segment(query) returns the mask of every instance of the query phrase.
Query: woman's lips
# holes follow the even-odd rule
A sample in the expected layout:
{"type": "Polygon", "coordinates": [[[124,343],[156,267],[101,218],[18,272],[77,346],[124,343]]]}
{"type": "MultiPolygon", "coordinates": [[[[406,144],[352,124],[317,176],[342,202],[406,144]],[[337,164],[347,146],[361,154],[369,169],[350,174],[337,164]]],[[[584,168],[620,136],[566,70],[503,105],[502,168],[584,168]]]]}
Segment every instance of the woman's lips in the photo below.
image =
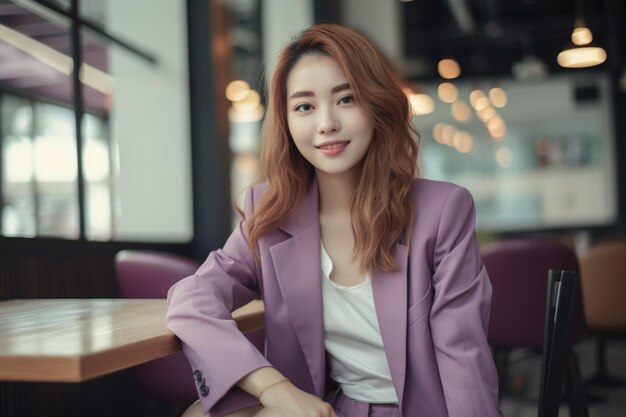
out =
{"type": "Polygon", "coordinates": [[[341,142],[337,142],[330,144],[316,147],[323,153],[323,154],[331,156],[336,155],[342,152],[347,146],[350,142],[348,141],[343,141],[341,142]]]}

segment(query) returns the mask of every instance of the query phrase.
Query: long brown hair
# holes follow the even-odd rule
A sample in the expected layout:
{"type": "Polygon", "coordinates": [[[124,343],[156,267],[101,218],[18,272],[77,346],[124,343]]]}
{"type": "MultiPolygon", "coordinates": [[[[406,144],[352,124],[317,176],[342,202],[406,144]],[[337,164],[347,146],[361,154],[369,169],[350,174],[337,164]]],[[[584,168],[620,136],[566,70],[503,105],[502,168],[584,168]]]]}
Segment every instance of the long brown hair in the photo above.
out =
{"type": "Polygon", "coordinates": [[[355,240],[354,259],[360,260],[360,272],[389,271],[397,268],[394,252],[395,243],[407,243],[413,212],[408,196],[412,180],[417,174],[418,135],[410,120],[409,102],[402,90],[400,79],[383,56],[365,37],[350,29],[334,24],[319,24],[305,30],[280,52],[268,94],[268,109],[261,132],[261,158],[268,187],[248,221],[249,245],[257,260],[257,243],[260,237],[281,225],[298,206],[307,192],[315,169],[300,153],[293,142],[287,123],[287,79],[291,70],[301,57],[315,54],[328,55],[337,62],[345,74],[356,101],[374,122],[374,131],[370,147],[364,158],[361,176],[351,200],[351,221],[355,240]]]}

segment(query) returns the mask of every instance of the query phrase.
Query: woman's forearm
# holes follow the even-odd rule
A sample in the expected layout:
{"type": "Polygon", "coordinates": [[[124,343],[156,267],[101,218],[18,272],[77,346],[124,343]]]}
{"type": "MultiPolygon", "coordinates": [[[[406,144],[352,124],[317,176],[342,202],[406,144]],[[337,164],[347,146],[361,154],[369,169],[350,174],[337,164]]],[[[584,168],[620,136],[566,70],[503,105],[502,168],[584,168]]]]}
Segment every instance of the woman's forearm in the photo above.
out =
{"type": "Polygon", "coordinates": [[[264,367],[255,370],[244,377],[237,382],[237,386],[257,398],[259,398],[261,394],[266,388],[283,381],[287,379],[273,367],[264,367]]]}

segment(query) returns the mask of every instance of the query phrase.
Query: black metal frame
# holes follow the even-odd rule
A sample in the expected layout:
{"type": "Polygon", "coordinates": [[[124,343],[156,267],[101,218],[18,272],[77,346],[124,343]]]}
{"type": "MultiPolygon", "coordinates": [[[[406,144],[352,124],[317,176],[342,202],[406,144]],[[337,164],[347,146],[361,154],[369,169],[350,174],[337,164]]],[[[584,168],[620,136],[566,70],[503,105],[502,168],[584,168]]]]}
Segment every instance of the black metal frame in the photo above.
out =
{"type": "Polygon", "coordinates": [[[538,417],[558,417],[561,394],[562,390],[570,323],[576,296],[576,291],[578,284],[578,276],[574,271],[550,270],[549,272],[545,323],[544,332],[543,357],[541,371],[538,413],[538,417]]]}

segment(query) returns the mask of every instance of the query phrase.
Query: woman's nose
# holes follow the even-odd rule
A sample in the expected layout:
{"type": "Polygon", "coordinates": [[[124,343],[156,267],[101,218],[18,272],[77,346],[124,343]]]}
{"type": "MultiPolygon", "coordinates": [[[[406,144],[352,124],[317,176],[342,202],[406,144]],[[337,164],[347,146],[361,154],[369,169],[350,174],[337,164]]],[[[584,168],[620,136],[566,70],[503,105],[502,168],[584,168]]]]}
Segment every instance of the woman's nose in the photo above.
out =
{"type": "Polygon", "coordinates": [[[318,113],[319,115],[318,128],[318,132],[322,134],[329,134],[340,130],[340,124],[336,116],[331,109],[327,110],[322,110],[318,113]]]}

